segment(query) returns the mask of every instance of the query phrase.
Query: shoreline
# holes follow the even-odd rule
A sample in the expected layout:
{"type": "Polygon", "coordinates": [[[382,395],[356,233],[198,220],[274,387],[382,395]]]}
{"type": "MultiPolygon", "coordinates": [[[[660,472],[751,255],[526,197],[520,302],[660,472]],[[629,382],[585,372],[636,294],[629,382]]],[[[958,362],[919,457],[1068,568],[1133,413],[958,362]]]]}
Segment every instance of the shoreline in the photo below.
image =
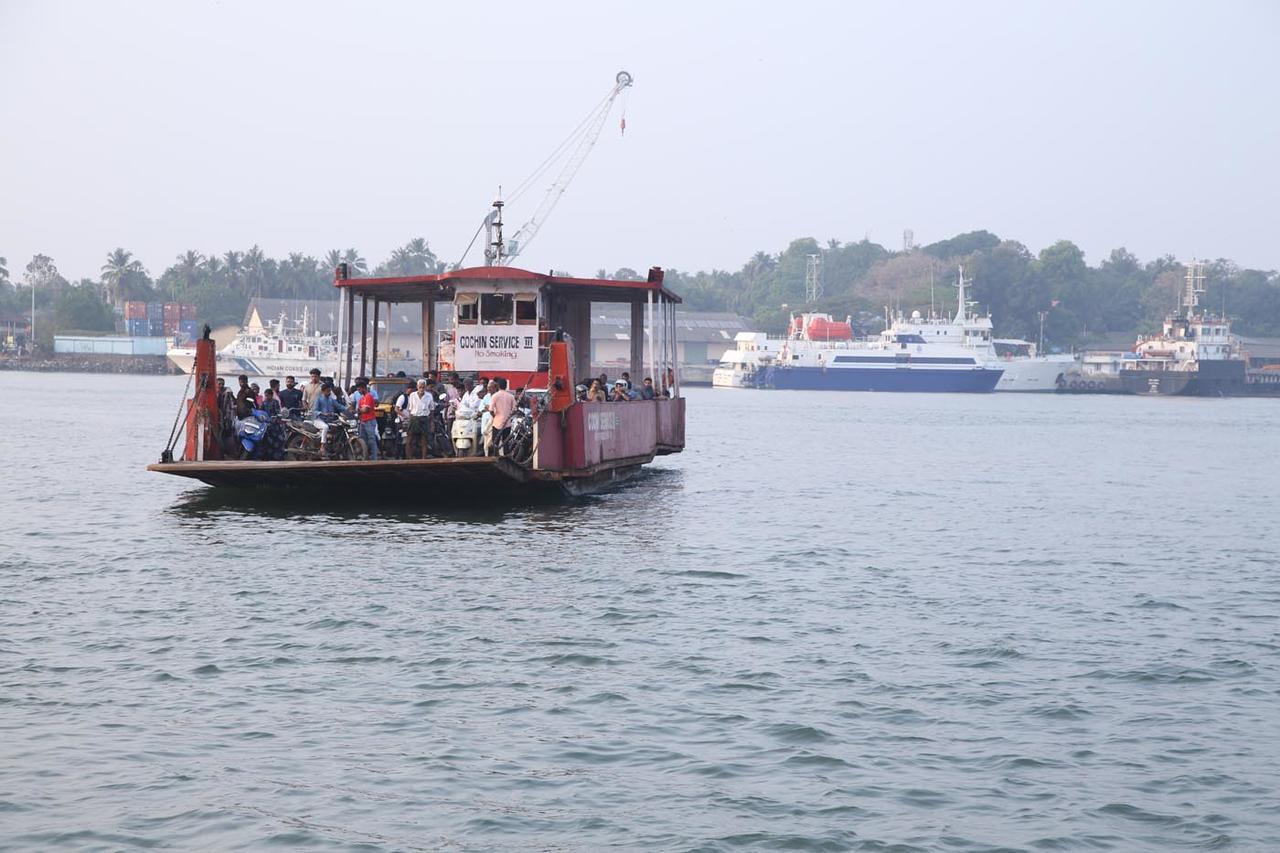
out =
{"type": "Polygon", "coordinates": [[[0,356],[0,371],[8,371],[107,374],[157,375],[178,375],[178,371],[168,360],[167,356],[140,356],[77,354],[66,353],[34,357],[0,356]]]}

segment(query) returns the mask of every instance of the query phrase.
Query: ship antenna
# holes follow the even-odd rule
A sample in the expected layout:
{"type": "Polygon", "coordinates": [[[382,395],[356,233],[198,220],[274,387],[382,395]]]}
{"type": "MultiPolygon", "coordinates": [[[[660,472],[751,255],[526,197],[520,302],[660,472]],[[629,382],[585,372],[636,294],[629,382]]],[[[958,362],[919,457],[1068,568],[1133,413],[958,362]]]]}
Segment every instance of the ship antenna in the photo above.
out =
{"type": "Polygon", "coordinates": [[[965,281],[963,271],[963,266],[959,264],[957,285],[958,293],[958,308],[954,323],[959,323],[966,322],[966,306],[965,281]]]}

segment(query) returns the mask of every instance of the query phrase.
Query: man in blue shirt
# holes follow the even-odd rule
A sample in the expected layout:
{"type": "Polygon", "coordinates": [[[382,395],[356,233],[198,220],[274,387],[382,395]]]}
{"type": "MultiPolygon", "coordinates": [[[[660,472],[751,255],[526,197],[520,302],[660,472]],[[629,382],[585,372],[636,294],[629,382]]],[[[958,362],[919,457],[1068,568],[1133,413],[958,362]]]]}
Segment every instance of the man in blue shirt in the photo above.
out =
{"type": "Polygon", "coordinates": [[[314,419],[314,424],[320,432],[321,457],[324,458],[327,454],[327,434],[329,427],[327,420],[342,411],[345,407],[333,392],[333,386],[326,382],[322,387],[312,406],[310,414],[314,419]]]}

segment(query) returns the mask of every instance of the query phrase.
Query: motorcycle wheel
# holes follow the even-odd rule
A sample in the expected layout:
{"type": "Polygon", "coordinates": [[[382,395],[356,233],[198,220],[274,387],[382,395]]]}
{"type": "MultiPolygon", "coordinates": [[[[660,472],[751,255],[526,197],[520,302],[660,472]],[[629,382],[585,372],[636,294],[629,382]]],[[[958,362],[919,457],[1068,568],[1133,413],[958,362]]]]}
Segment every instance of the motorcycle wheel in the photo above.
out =
{"type": "Polygon", "coordinates": [[[315,458],[316,454],[310,451],[308,446],[310,443],[306,437],[299,434],[295,434],[290,437],[286,443],[285,452],[286,458],[290,461],[304,461],[315,458]]]}
{"type": "Polygon", "coordinates": [[[364,440],[358,437],[350,438],[350,459],[354,461],[365,461],[368,457],[368,453],[367,446],[364,440]]]}

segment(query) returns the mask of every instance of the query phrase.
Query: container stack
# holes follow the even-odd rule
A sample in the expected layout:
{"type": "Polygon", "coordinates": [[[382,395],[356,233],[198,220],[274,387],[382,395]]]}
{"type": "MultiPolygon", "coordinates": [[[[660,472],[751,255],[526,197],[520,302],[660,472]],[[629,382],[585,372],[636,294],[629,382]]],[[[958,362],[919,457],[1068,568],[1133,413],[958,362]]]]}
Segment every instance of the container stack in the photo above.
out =
{"type": "Polygon", "coordinates": [[[197,324],[197,307],[193,304],[185,303],[180,305],[179,335],[183,340],[194,342],[197,338],[199,334],[197,324]]]}
{"type": "Polygon", "coordinates": [[[148,332],[149,336],[158,337],[164,336],[164,305],[161,303],[147,303],[147,310],[148,332]]]}
{"type": "Polygon", "coordinates": [[[139,301],[126,301],[124,305],[123,315],[125,324],[125,333],[132,337],[146,337],[149,333],[149,326],[146,303],[139,301]]]}
{"type": "Polygon", "coordinates": [[[163,332],[166,337],[171,337],[177,334],[179,329],[181,306],[177,303],[166,303],[163,307],[163,332]]]}

